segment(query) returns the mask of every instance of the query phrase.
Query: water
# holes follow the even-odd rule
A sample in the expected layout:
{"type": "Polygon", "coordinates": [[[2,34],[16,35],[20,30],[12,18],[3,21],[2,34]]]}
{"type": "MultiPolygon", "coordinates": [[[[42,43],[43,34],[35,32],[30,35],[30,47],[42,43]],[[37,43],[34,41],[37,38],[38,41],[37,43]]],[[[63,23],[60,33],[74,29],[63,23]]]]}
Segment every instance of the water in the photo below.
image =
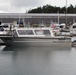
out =
{"type": "Polygon", "coordinates": [[[10,47],[0,46],[0,75],[75,75],[76,73],[76,48],[74,47],[70,48],[72,47],[63,48],[65,47],[28,47],[30,48],[26,47],[22,48],[23,47],[14,47],[16,48],[10,47]]]}

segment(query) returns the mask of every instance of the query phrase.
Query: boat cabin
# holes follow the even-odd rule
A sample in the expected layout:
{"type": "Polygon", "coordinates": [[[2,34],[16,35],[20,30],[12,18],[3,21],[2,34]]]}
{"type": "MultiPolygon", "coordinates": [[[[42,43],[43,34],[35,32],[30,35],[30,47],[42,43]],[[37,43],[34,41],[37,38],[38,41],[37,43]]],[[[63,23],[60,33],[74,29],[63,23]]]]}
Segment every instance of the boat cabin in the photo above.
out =
{"type": "Polygon", "coordinates": [[[21,37],[37,37],[40,36],[38,37],[42,36],[40,37],[49,36],[54,36],[51,30],[52,29],[46,28],[17,28],[16,31],[18,36],[21,37]]]}

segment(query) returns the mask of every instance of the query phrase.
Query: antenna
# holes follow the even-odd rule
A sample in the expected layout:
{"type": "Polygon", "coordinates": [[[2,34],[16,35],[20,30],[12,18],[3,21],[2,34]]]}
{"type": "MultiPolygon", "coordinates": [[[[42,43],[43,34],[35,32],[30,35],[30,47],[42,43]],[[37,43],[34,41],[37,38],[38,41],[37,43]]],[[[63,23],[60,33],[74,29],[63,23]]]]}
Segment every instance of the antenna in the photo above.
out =
{"type": "Polygon", "coordinates": [[[66,1],[66,10],[65,14],[66,20],[66,25],[67,23],[67,0],[66,1]]]}

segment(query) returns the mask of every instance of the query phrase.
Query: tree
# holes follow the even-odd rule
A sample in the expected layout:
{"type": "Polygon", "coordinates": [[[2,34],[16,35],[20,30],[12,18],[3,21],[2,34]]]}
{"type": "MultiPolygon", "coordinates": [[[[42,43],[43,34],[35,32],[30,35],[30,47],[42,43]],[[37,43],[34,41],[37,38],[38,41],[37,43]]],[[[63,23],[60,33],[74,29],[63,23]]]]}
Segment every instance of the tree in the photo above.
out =
{"type": "Polygon", "coordinates": [[[72,4],[67,8],[67,13],[74,13],[74,8],[72,4]]]}

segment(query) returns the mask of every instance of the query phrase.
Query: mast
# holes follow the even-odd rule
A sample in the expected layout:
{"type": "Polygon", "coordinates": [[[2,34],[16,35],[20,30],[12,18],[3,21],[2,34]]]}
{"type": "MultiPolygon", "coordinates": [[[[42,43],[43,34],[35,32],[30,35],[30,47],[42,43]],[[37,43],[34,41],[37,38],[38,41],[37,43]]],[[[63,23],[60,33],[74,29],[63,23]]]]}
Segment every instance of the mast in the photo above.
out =
{"type": "Polygon", "coordinates": [[[59,10],[58,12],[58,25],[59,23],[59,17],[60,19],[59,10]]]}

